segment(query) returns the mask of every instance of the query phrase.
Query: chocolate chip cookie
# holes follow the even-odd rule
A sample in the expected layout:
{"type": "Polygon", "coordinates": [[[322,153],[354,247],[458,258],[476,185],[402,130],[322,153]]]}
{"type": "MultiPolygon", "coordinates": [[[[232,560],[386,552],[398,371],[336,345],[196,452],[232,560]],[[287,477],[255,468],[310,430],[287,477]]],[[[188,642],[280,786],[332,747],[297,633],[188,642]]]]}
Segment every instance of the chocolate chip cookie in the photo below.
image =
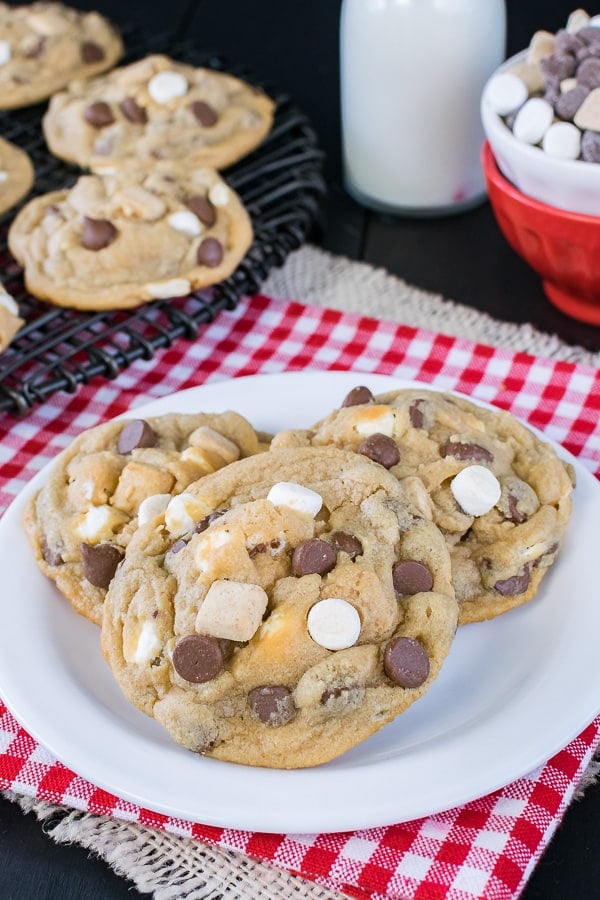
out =
{"type": "Polygon", "coordinates": [[[152,169],[158,160],[171,160],[184,169],[199,167],[224,168],[244,156],[259,145],[271,129],[275,103],[261,91],[226,73],[180,63],[162,55],[152,55],[97,79],[72,83],[67,90],[53,97],[43,121],[43,128],[49,148],[56,156],[94,171],[114,171],[128,164],[152,169]]]}
{"type": "Polygon", "coordinates": [[[19,309],[17,304],[13,297],[6,292],[2,284],[0,282],[0,352],[4,351],[19,330],[23,326],[24,321],[19,314],[19,309]]]}
{"type": "MultiPolygon", "coordinates": [[[[106,590],[134,529],[139,524],[153,519],[175,495],[185,490],[190,483],[234,460],[260,452],[263,448],[254,429],[243,417],[232,411],[218,414],[169,414],[147,419],[115,420],[85,431],[55,460],[45,484],[29,503],[25,515],[26,530],[40,568],[58,587],[79,613],[99,624],[106,590]]],[[[179,504],[181,515],[185,516],[184,501],[179,504]]]]}
{"type": "Polygon", "coordinates": [[[0,137],[0,215],[10,209],[28,193],[33,183],[34,177],[34,171],[29,155],[15,145],[5,140],[0,137]]]}
{"type": "Polygon", "coordinates": [[[196,752],[227,761],[279,768],[295,768],[319,764],[340,755],[391,721],[428,690],[448,652],[456,629],[457,607],[451,583],[448,547],[436,526],[420,514],[425,492],[418,479],[399,480],[366,458],[333,448],[270,451],[232,464],[194,484],[170,502],[163,513],[136,531],[110,586],[105,603],[102,633],[103,652],[127,699],[165,727],[177,742],[196,752]]]}
{"type": "Polygon", "coordinates": [[[422,513],[443,531],[451,552],[453,581],[460,607],[460,624],[492,618],[531,599],[556,557],[572,510],[573,468],[560,459],[553,448],[505,411],[480,407],[463,397],[417,388],[374,396],[364,384],[351,391],[336,411],[309,430],[283,432],[274,437],[272,447],[333,445],[367,455],[401,479],[416,475],[427,489],[428,501],[422,513]]]}
{"type": "Polygon", "coordinates": [[[77,77],[86,78],[104,71],[114,65],[123,54],[123,46],[119,33],[108,20],[96,12],[82,12],[54,2],[36,2],[15,7],[0,2],[0,110],[30,105],[45,99],[77,77]]]}
{"type": "Polygon", "coordinates": [[[24,267],[26,284],[32,294],[57,305],[89,310],[129,308],[153,299],[188,295],[191,291],[220,282],[233,272],[252,242],[252,224],[242,202],[213,169],[179,170],[168,164],[156,165],[152,174],[127,169],[115,175],[83,175],[71,189],[58,190],[32,199],[17,215],[10,228],[8,239],[11,252],[24,267]]]}

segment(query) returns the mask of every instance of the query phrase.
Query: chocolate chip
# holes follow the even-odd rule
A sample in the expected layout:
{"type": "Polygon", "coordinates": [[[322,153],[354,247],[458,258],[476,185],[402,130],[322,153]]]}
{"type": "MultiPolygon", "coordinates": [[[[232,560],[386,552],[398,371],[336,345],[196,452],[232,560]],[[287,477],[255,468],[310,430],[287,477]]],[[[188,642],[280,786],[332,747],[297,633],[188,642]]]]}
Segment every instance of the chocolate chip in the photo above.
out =
{"type": "Polygon", "coordinates": [[[272,686],[261,686],[254,689],[249,693],[249,701],[251,709],[261,722],[272,727],[277,727],[287,724],[295,715],[295,704],[291,693],[285,686],[279,685],[272,686]]]}
{"type": "Polygon", "coordinates": [[[140,124],[146,124],[148,120],[147,112],[144,107],[140,106],[133,97],[127,97],[119,103],[119,108],[127,120],[133,123],[140,124]]]}
{"type": "Polygon", "coordinates": [[[102,543],[95,545],[80,543],[80,550],[83,566],[83,573],[88,582],[97,587],[107,589],[123,556],[122,550],[111,543],[102,543]]]}
{"type": "Polygon", "coordinates": [[[225,510],[217,510],[203,517],[196,525],[194,529],[195,533],[201,533],[207,529],[212,523],[212,522],[221,517],[225,514],[225,510]]]}
{"type": "Polygon", "coordinates": [[[325,575],[335,567],[337,560],[337,554],[331,543],[316,538],[303,541],[294,549],[292,557],[292,570],[295,577],[300,577],[311,574],[325,575]]]}
{"type": "Polygon", "coordinates": [[[570,54],[575,55],[578,50],[584,45],[583,41],[575,34],[571,34],[564,29],[559,29],[556,34],[555,41],[555,49],[559,55],[570,54]]]}
{"type": "Polygon", "coordinates": [[[181,538],[174,542],[174,544],[170,547],[169,552],[176,554],[183,550],[187,545],[187,541],[181,538]]]}
{"type": "Polygon", "coordinates": [[[362,385],[353,388],[345,397],[342,403],[342,407],[348,407],[367,404],[373,402],[374,396],[368,387],[362,385]]]}
{"type": "Polygon", "coordinates": [[[573,75],[575,71],[575,59],[573,55],[569,54],[553,54],[543,58],[539,62],[540,67],[547,78],[555,79],[561,81],[573,75]]]}
{"type": "Polygon", "coordinates": [[[83,247],[92,251],[98,251],[108,246],[115,240],[118,233],[116,228],[109,220],[103,219],[95,219],[84,215],[83,222],[83,229],[81,242],[83,247]]]}
{"type": "Polygon", "coordinates": [[[577,37],[582,41],[590,45],[598,44],[600,41],[600,33],[597,27],[587,25],[577,31],[577,37]]]}
{"type": "Polygon", "coordinates": [[[267,543],[259,543],[252,547],[248,552],[249,558],[253,559],[260,554],[267,552],[268,548],[267,543]]]}
{"type": "Polygon", "coordinates": [[[87,64],[95,63],[104,60],[105,56],[105,52],[103,48],[95,42],[90,41],[86,41],[81,44],[81,57],[83,62],[87,64]]]}
{"type": "Polygon", "coordinates": [[[600,162],[600,133],[588,130],[583,132],[581,143],[581,155],[584,160],[595,163],[600,162]]]}
{"type": "Polygon", "coordinates": [[[204,127],[210,127],[215,125],[218,120],[218,116],[214,108],[204,101],[198,100],[190,104],[190,110],[200,125],[204,127]]]}
{"type": "Polygon", "coordinates": [[[222,261],[224,253],[222,245],[216,238],[208,237],[203,240],[200,244],[197,251],[197,260],[198,264],[207,266],[211,268],[219,266],[222,261]]]}
{"type": "Polygon", "coordinates": [[[356,449],[359,454],[364,455],[388,469],[397,464],[400,458],[400,453],[397,445],[392,438],[380,433],[371,434],[361,442],[356,449]]]}
{"type": "Polygon", "coordinates": [[[115,120],[110,106],[105,101],[98,101],[88,105],[84,111],[84,118],[89,124],[96,128],[102,128],[114,123],[115,120]]]}
{"type": "Polygon", "coordinates": [[[125,455],[131,453],[134,449],[143,448],[154,447],[158,440],[157,434],[145,420],[132,420],[127,422],[119,435],[117,443],[117,452],[125,455]]]}
{"type": "Polygon", "coordinates": [[[600,84],[600,59],[592,57],[581,62],[577,70],[577,84],[582,85],[591,89],[598,87],[600,84]]]}
{"type": "Polygon", "coordinates": [[[422,399],[417,399],[409,406],[409,417],[411,426],[417,429],[422,429],[424,422],[424,414],[420,406],[426,402],[422,399]]]}
{"type": "Polygon", "coordinates": [[[565,121],[572,121],[579,108],[589,93],[589,88],[583,85],[578,85],[570,90],[560,94],[554,103],[554,111],[559,118],[565,121]]]}
{"type": "Polygon", "coordinates": [[[44,559],[47,564],[53,567],[64,564],[64,560],[59,550],[49,545],[46,538],[42,537],[41,543],[42,547],[42,554],[44,559]]]}
{"type": "Polygon", "coordinates": [[[215,223],[216,219],[216,209],[207,197],[200,195],[196,195],[186,201],[186,205],[190,211],[194,213],[200,221],[209,227],[215,223]]]}
{"type": "Polygon", "coordinates": [[[455,441],[448,440],[441,449],[443,457],[450,456],[460,460],[469,460],[491,462],[494,460],[493,454],[486,448],[475,443],[455,441]]]}
{"type": "Polygon", "coordinates": [[[508,514],[507,518],[519,524],[526,520],[527,516],[519,510],[518,505],[519,498],[510,493],[507,498],[508,514]]]}
{"type": "Polygon", "coordinates": [[[223,666],[223,653],[218,640],[214,637],[207,635],[187,635],[177,641],[173,653],[173,665],[178,674],[185,680],[195,684],[208,682],[216,677],[220,672],[223,666]]]}
{"type": "Polygon", "coordinates": [[[363,546],[360,540],[355,536],[349,533],[342,531],[336,531],[331,533],[330,537],[332,545],[337,552],[345,552],[353,560],[358,556],[363,555],[363,546]]]}
{"type": "Polygon", "coordinates": [[[526,591],[530,582],[530,575],[527,569],[523,574],[511,576],[507,579],[497,581],[494,586],[495,590],[503,596],[514,596],[522,593],[526,591]]]}
{"type": "Polygon", "coordinates": [[[388,677],[399,686],[406,688],[415,688],[420,686],[427,680],[430,670],[429,659],[422,645],[413,638],[400,636],[393,639],[387,644],[384,653],[384,669],[388,677]]]}
{"type": "Polygon", "coordinates": [[[431,591],[433,587],[433,579],[430,571],[427,566],[420,562],[415,560],[402,560],[395,563],[392,568],[392,575],[394,588],[397,594],[402,595],[412,595],[421,592],[431,591]]]}

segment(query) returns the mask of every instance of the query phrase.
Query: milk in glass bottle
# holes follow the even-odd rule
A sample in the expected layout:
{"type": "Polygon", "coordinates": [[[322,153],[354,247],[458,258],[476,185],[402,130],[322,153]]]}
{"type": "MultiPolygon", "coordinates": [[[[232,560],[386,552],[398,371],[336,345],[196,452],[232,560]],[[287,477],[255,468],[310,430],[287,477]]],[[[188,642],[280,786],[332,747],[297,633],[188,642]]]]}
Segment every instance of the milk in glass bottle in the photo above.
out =
{"type": "Polygon", "coordinates": [[[343,0],[340,29],[341,99],[343,158],[345,183],[350,194],[368,207],[405,215],[443,215],[473,207],[485,198],[485,189],[480,157],[484,137],[479,114],[480,97],[485,83],[504,58],[506,27],[505,0],[343,0]]]}

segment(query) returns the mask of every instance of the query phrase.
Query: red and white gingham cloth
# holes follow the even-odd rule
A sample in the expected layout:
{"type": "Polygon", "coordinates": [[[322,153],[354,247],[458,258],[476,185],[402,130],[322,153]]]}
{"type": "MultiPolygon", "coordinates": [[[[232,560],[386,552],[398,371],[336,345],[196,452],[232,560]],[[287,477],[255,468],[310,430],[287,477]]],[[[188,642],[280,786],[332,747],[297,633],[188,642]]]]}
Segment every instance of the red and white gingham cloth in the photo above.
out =
{"type": "MultiPolygon", "coordinates": [[[[242,302],[234,311],[220,314],[195,343],[178,342],[149,361],[134,364],[114,381],[99,380],[71,395],[57,394],[22,420],[6,417],[0,421],[0,506],[3,511],[28,480],[80,432],[139,403],[209,381],[251,374],[309,369],[375,372],[421,380],[445,389],[455,389],[510,410],[561,443],[598,477],[600,473],[600,370],[542,359],[385,322],[258,296],[242,302]]],[[[180,821],[140,808],[102,791],[63,766],[18,725],[0,700],[0,788],[188,836],[241,852],[358,898],[429,900],[516,899],[552,836],[600,739],[600,716],[580,736],[537,771],[488,796],[443,813],[407,823],[347,833],[298,835],[264,834],[217,828],[180,821]]]]}

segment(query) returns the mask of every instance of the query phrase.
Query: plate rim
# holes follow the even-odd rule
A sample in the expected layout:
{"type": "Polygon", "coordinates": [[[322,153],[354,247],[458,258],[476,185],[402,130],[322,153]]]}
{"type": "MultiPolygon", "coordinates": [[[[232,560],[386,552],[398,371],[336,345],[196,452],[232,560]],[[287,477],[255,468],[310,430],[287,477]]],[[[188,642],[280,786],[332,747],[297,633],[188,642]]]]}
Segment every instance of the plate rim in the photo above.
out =
{"type": "MultiPolygon", "coordinates": [[[[359,770],[362,794],[372,797],[383,779],[388,782],[398,765],[398,757],[355,764],[332,764],[301,770],[248,769],[243,766],[197,757],[174,744],[165,751],[168,759],[185,754],[210,775],[223,767],[233,767],[246,775],[232,779],[237,786],[243,784],[245,805],[258,804],[258,810],[192,810],[160,801],[152,790],[149,797],[103,775],[99,778],[93,761],[82,760],[53,735],[49,743],[43,715],[41,724],[26,703],[25,715],[14,683],[6,693],[6,666],[0,653],[0,694],[17,721],[43,746],[78,775],[120,798],[161,814],[200,824],[262,832],[332,832],[388,825],[438,813],[487,794],[530,772],[564,747],[592,721],[600,710],[600,694],[592,712],[580,715],[576,724],[572,723],[568,733],[539,753],[524,760],[506,777],[486,779],[474,779],[472,791],[447,790],[442,800],[436,801],[429,786],[423,786],[423,796],[419,803],[406,806],[406,814],[395,809],[397,799],[388,791],[383,803],[364,808],[339,811],[333,802],[332,782],[345,781],[347,771],[359,770]],[[318,792],[323,799],[320,810],[288,810],[268,809],[257,789],[270,785],[290,794],[290,783],[297,784],[291,794],[318,792]],[[247,778],[248,772],[259,773],[257,777],[247,778]]],[[[286,382],[325,378],[348,389],[360,378],[375,385],[378,391],[417,386],[427,390],[450,393],[465,397],[477,405],[495,408],[490,404],[460,392],[422,382],[366,372],[310,369],[296,372],[268,373],[215,380],[168,396],[136,404],[116,418],[128,417],[132,414],[159,415],[164,407],[172,408],[174,402],[194,400],[196,396],[227,394],[232,390],[246,391],[258,387],[257,381],[286,382]]],[[[592,502],[600,505],[600,486],[594,476],[576,457],[538,430],[525,423],[532,430],[555,447],[576,468],[580,495],[584,487],[592,493],[592,502]]],[[[21,512],[29,497],[47,475],[53,459],[37,473],[11,503],[0,522],[0,534],[21,512]]],[[[125,743],[137,749],[137,742],[125,739],[125,743]]],[[[487,623],[478,623],[465,628],[480,628],[487,623]]]]}

